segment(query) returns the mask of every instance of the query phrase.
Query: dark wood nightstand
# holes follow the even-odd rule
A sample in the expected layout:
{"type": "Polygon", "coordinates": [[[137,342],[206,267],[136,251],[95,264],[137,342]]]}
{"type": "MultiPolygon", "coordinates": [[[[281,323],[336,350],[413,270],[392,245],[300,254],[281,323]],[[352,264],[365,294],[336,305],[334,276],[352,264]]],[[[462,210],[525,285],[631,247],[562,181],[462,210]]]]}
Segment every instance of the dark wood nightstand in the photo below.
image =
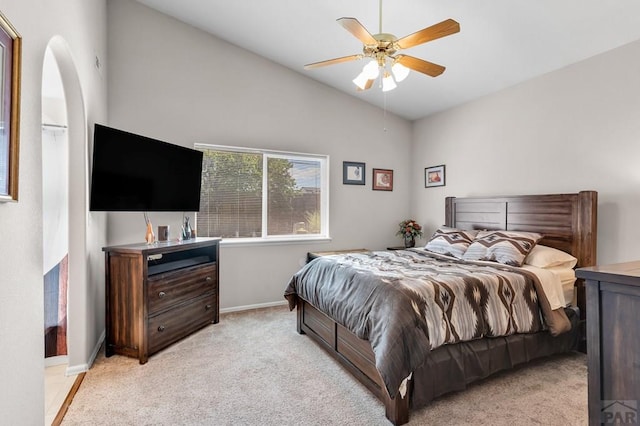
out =
{"type": "Polygon", "coordinates": [[[371,251],[368,249],[360,248],[358,249],[350,249],[330,251],[308,252],[307,255],[307,263],[316,258],[324,256],[339,254],[351,253],[366,252],[371,251]]]}

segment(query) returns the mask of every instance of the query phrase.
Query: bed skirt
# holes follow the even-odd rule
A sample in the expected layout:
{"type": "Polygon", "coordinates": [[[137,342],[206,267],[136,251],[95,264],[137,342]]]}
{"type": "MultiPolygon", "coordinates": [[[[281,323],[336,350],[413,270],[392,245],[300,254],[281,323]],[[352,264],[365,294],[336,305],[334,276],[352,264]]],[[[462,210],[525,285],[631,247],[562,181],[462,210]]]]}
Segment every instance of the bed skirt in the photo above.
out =
{"type": "Polygon", "coordinates": [[[450,392],[464,390],[470,384],[490,376],[501,371],[508,370],[531,361],[548,356],[577,350],[578,342],[578,314],[572,309],[567,307],[566,312],[572,324],[572,330],[553,338],[549,333],[521,334],[495,338],[488,338],[439,347],[431,352],[423,365],[413,373],[413,391],[410,402],[413,408],[423,407],[436,398],[450,392]]]}
{"type": "Polygon", "coordinates": [[[481,380],[501,371],[505,371],[534,360],[557,354],[569,352],[577,349],[579,333],[579,317],[575,310],[568,308],[564,309],[572,325],[571,330],[555,337],[546,331],[529,334],[521,334],[502,337],[488,338],[442,346],[430,352],[423,364],[413,372],[411,380],[407,383],[409,392],[408,398],[403,394],[389,395],[375,366],[375,356],[368,341],[360,339],[348,330],[318,310],[306,301],[299,298],[297,302],[297,329],[299,333],[306,334],[338,361],[357,379],[379,398],[384,405],[386,417],[396,426],[409,422],[409,410],[425,406],[437,397],[451,392],[464,390],[469,384],[481,380]]]}

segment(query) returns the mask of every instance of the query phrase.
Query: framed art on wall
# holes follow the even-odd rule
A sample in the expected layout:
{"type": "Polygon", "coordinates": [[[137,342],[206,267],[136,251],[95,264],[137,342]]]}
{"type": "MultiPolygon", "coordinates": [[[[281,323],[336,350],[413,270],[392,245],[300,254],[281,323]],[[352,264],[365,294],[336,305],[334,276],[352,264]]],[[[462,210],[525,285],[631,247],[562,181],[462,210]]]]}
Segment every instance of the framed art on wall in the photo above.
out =
{"type": "Polygon", "coordinates": [[[434,166],[425,168],[425,188],[430,187],[445,186],[445,165],[440,165],[438,166],[434,166]]]}
{"type": "Polygon", "coordinates": [[[373,169],[373,184],[372,189],[374,190],[393,191],[393,170],[385,169],[373,169]]]}
{"type": "Polygon", "coordinates": [[[17,201],[18,197],[18,169],[19,147],[19,126],[21,63],[21,38],[15,29],[6,18],[0,12],[0,85],[0,95],[2,99],[0,109],[0,202],[17,201]]]}
{"type": "Polygon", "coordinates": [[[343,161],[343,184],[358,185],[365,185],[365,163],[357,162],[343,161]]]}

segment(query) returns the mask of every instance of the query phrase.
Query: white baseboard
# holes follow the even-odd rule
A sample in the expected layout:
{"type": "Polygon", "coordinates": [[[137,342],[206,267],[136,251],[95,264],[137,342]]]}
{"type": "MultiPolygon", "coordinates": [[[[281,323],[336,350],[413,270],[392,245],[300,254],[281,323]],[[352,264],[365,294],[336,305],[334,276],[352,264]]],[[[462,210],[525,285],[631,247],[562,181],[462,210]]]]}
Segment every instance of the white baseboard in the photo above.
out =
{"type": "Polygon", "coordinates": [[[65,373],[66,376],[73,376],[88,371],[89,367],[88,364],[79,364],[81,365],[69,366],[67,369],[65,373]]]}
{"type": "Polygon", "coordinates": [[[68,356],[66,355],[60,355],[58,356],[48,357],[44,359],[44,364],[45,368],[59,365],[68,363],[68,356]]]}
{"type": "Polygon", "coordinates": [[[66,374],[67,376],[76,375],[88,371],[94,362],[100,349],[101,348],[106,336],[105,332],[107,331],[103,330],[100,337],[97,342],[87,363],[67,367],[66,374]]]}
{"type": "Polygon", "coordinates": [[[219,309],[221,314],[225,313],[238,312],[240,311],[256,309],[272,307],[286,305],[288,302],[285,300],[281,301],[264,303],[259,304],[247,305],[232,307],[219,309]]]}

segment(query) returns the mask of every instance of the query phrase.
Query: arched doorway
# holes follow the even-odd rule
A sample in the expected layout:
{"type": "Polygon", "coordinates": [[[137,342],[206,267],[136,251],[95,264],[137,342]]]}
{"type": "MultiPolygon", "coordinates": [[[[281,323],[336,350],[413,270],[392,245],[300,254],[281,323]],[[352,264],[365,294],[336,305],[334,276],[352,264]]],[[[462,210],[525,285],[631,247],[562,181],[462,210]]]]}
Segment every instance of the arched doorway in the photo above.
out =
{"type": "MultiPolygon", "coordinates": [[[[43,80],[42,93],[43,115],[42,156],[43,160],[43,243],[45,263],[43,273],[49,272],[48,266],[60,261],[60,272],[67,268],[66,299],[62,291],[58,290],[58,313],[45,313],[45,318],[60,320],[66,311],[66,338],[55,340],[58,347],[66,342],[66,355],[55,356],[53,363],[63,365],[62,375],[71,376],[87,370],[89,355],[86,328],[88,306],[87,295],[88,280],[87,251],[88,195],[87,124],[81,85],[68,45],[62,37],[56,35],[48,44],[43,62],[43,80]],[[66,260],[59,258],[66,243],[66,260]],[[51,186],[44,179],[52,179],[56,186],[51,186]],[[54,193],[63,200],[51,200],[54,193]],[[59,308],[66,302],[66,309],[59,308]]],[[[45,374],[45,394],[48,380],[45,374]]],[[[46,417],[51,418],[48,406],[46,417]]],[[[45,299],[45,311],[48,304],[45,299]]]]}
{"type": "Polygon", "coordinates": [[[53,52],[47,47],[43,63],[42,96],[42,173],[43,247],[45,342],[45,366],[50,366],[67,363],[67,308],[69,232],[69,169],[68,165],[69,151],[67,130],[68,126],[66,102],[61,76],[53,52]]]}

